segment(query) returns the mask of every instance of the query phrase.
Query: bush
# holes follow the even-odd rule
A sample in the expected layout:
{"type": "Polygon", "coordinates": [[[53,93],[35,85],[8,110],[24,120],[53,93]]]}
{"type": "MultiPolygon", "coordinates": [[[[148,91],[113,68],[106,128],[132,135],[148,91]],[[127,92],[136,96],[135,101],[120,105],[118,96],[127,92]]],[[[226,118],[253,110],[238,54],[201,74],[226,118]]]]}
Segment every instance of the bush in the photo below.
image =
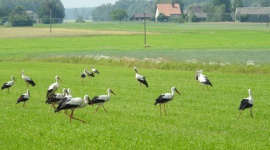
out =
{"type": "Polygon", "coordinates": [[[15,19],[17,20],[12,20],[11,25],[14,26],[33,26],[33,21],[31,20],[15,19]]]}

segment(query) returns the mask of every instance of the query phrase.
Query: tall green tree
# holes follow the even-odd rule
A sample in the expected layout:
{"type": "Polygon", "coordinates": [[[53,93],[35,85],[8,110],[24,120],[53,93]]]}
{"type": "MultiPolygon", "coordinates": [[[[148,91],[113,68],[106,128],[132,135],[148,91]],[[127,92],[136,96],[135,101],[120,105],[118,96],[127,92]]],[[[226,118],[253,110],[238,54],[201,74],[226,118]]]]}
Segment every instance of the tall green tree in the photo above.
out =
{"type": "Polygon", "coordinates": [[[269,7],[270,5],[270,0],[260,0],[260,5],[263,7],[269,7]]]}
{"type": "Polygon", "coordinates": [[[224,5],[225,7],[225,11],[226,13],[230,13],[230,9],[231,5],[230,7],[231,3],[230,0],[212,0],[212,4],[215,6],[220,6],[224,5]]]}
{"type": "Polygon", "coordinates": [[[110,14],[112,20],[115,21],[121,21],[128,18],[128,16],[125,10],[123,9],[115,9],[117,10],[113,10],[110,14]]]}
{"type": "Polygon", "coordinates": [[[64,16],[65,18],[64,8],[62,4],[63,3],[58,3],[56,2],[60,0],[43,0],[40,7],[38,11],[38,17],[42,19],[42,23],[49,24],[50,22],[50,14],[52,18],[52,23],[62,23],[63,21],[64,16]]]}
{"type": "Polygon", "coordinates": [[[12,26],[33,26],[33,22],[30,18],[26,13],[26,11],[23,7],[19,6],[17,7],[10,13],[10,17],[9,20],[12,26]]]}
{"type": "MultiPolygon", "coordinates": [[[[39,18],[42,17],[43,17],[49,14],[47,9],[44,8],[44,2],[45,4],[46,0],[0,0],[0,19],[8,17],[12,10],[16,9],[18,6],[22,6],[26,12],[27,11],[30,10],[38,14],[39,18]]],[[[50,0],[48,1],[54,4],[52,7],[53,11],[53,17],[60,19],[56,22],[61,22],[63,19],[65,15],[63,6],[61,0],[50,0]]]]}
{"type": "Polygon", "coordinates": [[[239,7],[243,7],[244,6],[242,0],[234,0],[231,6],[231,11],[234,12],[235,12],[236,8],[239,7]]]}

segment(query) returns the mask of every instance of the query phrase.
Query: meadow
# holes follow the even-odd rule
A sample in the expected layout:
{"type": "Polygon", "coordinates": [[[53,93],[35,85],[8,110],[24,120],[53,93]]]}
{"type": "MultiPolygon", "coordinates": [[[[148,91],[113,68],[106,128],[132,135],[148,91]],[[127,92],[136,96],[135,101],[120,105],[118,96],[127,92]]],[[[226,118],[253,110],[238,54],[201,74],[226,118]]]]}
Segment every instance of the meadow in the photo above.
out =
{"type": "Polygon", "coordinates": [[[36,25],[31,28],[10,28],[0,27],[0,32],[5,34],[0,34],[0,84],[9,81],[11,76],[15,76],[15,85],[10,89],[10,93],[3,89],[0,94],[1,101],[0,126],[2,130],[0,134],[0,149],[7,149],[167,149],[268,149],[270,144],[269,105],[268,101],[270,84],[269,51],[270,42],[269,31],[265,24],[216,23],[180,24],[172,24],[148,23],[147,42],[151,47],[144,47],[143,22],[127,23],[114,22],[98,23],[92,22],[81,24],[68,23],[59,25],[53,25],[52,34],[46,25],[36,25]],[[108,114],[101,108],[95,113],[96,106],[87,106],[82,109],[75,110],[74,116],[87,121],[83,123],[75,120],[70,124],[69,119],[62,111],[56,114],[50,105],[45,104],[45,97],[48,86],[54,82],[55,74],[61,77],[59,92],[64,88],[71,88],[73,97],[82,97],[87,94],[92,98],[97,95],[106,94],[106,89],[110,88],[117,94],[111,96],[111,100],[105,104],[108,114]],[[182,95],[175,95],[174,100],[167,104],[167,115],[159,113],[159,106],[154,105],[155,100],[160,94],[169,92],[172,86],[176,86],[182,95]],[[241,99],[247,97],[248,88],[252,89],[254,102],[253,112],[254,118],[250,117],[249,110],[245,110],[240,118],[237,118],[239,113],[238,109],[241,99]],[[203,89],[193,75],[201,68],[215,86],[203,89]],[[86,67],[90,68],[92,64],[102,73],[82,82],[80,75],[86,67]],[[31,91],[31,98],[26,104],[26,108],[22,108],[22,103],[16,105],[16,101],[20,94],[25,93],[27,88],[31,91]],[[134,65],[138,67],[139,73],[147,77],[149,88],[140,85],[135,79],[134,65]],[[20,75],[22,70],[38,84],[34,87],[27,87],[20,75]],[[246,65],[249,60],[254,61],[254,65],[246,65]]]}

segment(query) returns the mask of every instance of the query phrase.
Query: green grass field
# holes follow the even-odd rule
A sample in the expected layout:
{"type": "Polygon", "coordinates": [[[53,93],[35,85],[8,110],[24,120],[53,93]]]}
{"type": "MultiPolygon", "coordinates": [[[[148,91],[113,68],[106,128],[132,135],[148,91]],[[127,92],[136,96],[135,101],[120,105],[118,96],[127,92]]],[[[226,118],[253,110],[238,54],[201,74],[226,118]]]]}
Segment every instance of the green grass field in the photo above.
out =
{"type": "MultiPolygon", "coordinates": [[[[268,99],[270,83],[269,68],[269,29],[263,24],[161,24],[153,23],[149,28],[148,44],[152,46],[148,48],[143,48],[143,35],[140,31],[142,23],[119,23],[95,23],[54,25],[53,35],[44,33],[30,33],[31,30],[45,29],[45,26],[39,25],[32,28],[19,28],[21,34],[25,33],[25,38],[13,36],[0,38],[0,84],[10,80],[11,75],[15,76],[15,85],[10,89],[10,93],[3,89],[0,94],[1,101],[0,126],[2,130],[0,134],[0,149],[7,149],[165,149],[268,149],[270,144],[268,99]],[[61,79],[59,92],[64,88],[71,88],[73,97],[82,97],[86,94],[92,98],[97,95],[106,94],[106,89],[110,88],[117,94],[111,96],[111,100],[105,104],[108,114],[101,108],[95,113],[96,106],[87,106],[82,109],[75,110],[74,116],[87,121],[84,123],[74,120],[69,124],[69,117],[62,112],[55,114],[50,105],[45,104],[45,97],[48,86],[54,82],[54,75],[59,75],[61,79]],[[168,115],[159,116],[159,106],[154,105],[155,100],[160,94],[170,92],[171,86],[176,86],[182,95],[175,95],[175,99],[166,105],[168,115]],[[249,117],[249,110],[245,110],[238,121],[238,107],[242,98],[248,97],[248,88],[252,89],[254,102],[253,112],[254,118],[249,117]],[[194,78],[195,72],[201,68],[215,86],[203,90],[201,85],[194,78]],[[101,73],[94,78],[85,80],[84,84],[79,77],[85,67],[89,68],[93,64],[101,73]],[[103,31],[117,31],[117,34],[108,32],[107,35],[91,35],[92,31],[86,34],[65,35],[71,29],[103,31]],[[138,67],[139,73],[147,77],[150,88],[141,87],[135,79],[134,65],[138,67]],[[20,94],[25,93],[27,88],[31,91],[31,98],[26,104],[26,109],[22,107],[22,103],[15,104],[20,94]],[[22,70],[36,82],[36,87],[27,87],[20,75],[22,70]],[[255,66],[249,66],[245,64],[249,60],[254,60],[255,66]],[[125,31],[125,36],[119,33],[125,31]],[[186,63],[193,59],[197,61],[186,63]]],[[[0,26],[0,30],[11,30],[0,26]]]]}

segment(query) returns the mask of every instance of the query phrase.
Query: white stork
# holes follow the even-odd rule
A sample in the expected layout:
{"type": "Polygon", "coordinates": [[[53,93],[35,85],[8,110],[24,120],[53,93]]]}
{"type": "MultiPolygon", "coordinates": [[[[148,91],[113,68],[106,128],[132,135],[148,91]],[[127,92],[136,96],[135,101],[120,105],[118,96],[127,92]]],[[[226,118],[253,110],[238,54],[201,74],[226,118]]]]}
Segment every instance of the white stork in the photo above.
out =
{"type": "Polygon", "coordinates": [[[22,71],[21,76],[23,80],[27,83],[27,87],[30,83],[30,85],[35,86],[35,82],[29,77],[24,75],[24,71],[22,71]]]}
{"type": "Polygon", "coordinates": [[[98,70],[93,67],[95,66],[91,66],[92,72],[98,74],[99,74],[99,71],[98,70]]]}
{"type": "Polygon", "coordinates": [[[144,84],[148,89],[148,84],[145,78],[147,78],[139,74],[138,73],[137,69],[135,66],[134,69],[136,73],[135,78],[138,79],[136,80],[140,82],[140,86],[142,82],[142,84],[144,84]]]}
{"type": "Polygon", "coordinates": [[[59,86],[60,86],[58,82],[58,80],[63,81],[57,76],[55,76],[55,78],[56,82],[50,85],[47,91],[46,98],[48,98],[53,94],[55,93],[55,90],[56,92],[59,86]]]}
{"type": "Polygon", "coordinates": [[[108,94],[109,95],[103,95],[95,96],[89,103],[90,105],[94,105],[95,104],[99,105],[96,110],[95,112],[97,112],[100,106],[104,107],[103,108],[106,112],[107,114],[107,112],[103,104],[106,102],[108,102],[110,99],[110,93],[114,94],[115,96],[115,94],[110,88],[107,90],[108,94]]]}
{"type": "Polygon", "coordinates": [[[65,88],[63,88],[62,93],[59,93],[53,94],[48,98],[47,98],[46,102],[47,104],[51,104],[51,105],[55,110],[55,104],[60,102],[61,100],[66,99],[66,95],[68,95],[67,89],[65,88]]]}
{"type": "Polygon", "coordinates": [[[25,102],[29,100],[30,96],[30,91],[27,89],[26,93],[25,93],[21,95],[20,96],[18,99],[16,104],[21,103],[19,102],[24,102],[23,107],[26,108],[25,102]]]}
{"type": "MultiPolygon", "coordinates": [[[[63,99],[62,99],[58,102],[58,106],[61,106],[68,101],[69,101],[74,97],[72,97],[70,88],[68,88],[66,92],[66,94],[63,99]]],[[[67,111],[67,109],[65,109],[64,112],[64,114],[69,115],[67,111]]]]}
{"type": "Polygon", "coordinates": [[[252,108],[254,103],[251,95],[251,89],[248,89],[249,96],[246,98],[242,99],[242,100],[239,107],[240,112],[239,115],[238,120],[243,110],[247,109],[245,108],[250,108],[250,113],[251,117],[253,117],[252,114],[252,108]]]}
{"type": "Polygon", "coordinates": [[[78,120],[84,123],[86,122],[82,120],[77,118],[73,117],[73,113],[76,108],[82,108],[84,107],[89,103],[90,99],[88,95],[86,95],[85,94],[84,99],[77,97],[78,98],[73,98],[70,100],[63,102],[60,106],[60,102],[56,110],[55,111],[55,112],[59,112],[61,110],[65,110],[69,109],[71,110],[71,114],[69,115],[70,117],[70,124],[72,120],[73,119],[78,120]]]}
{"type": "Polygon", "coordinates": [[[71,99],[72,97],[71,91],[69,87],[67,90],[67,93],[65,97],[67,97],[67,99],[71,99]]]}
{"type": "Polygon", "coordinates": [[[162,94],[157,98],[155,103],[153,104],[155,105],[160,104],[160,117],[162,113],[161,112],[161,105],[164,104],[164,110],[166,115],[166,108],[165,104],[172,100],[173,100],[174,96],[174,92],[176,92],[180,95],[181,95],[179,91],[174,87],[172,87],[171,90],[172,93],[166,93],[162,94]]]}
{"type": "Polygon", "coordinates": [[[93,72],[87,70],[87,69],[88,68],[84,69],[84,74],[89,77],[90,80],[90,77],[95,77],[93,72]]]}
{"type": "Polygon", "coordinates": [[[1,88],[1,90],[5,89],[6,87],[8,90],[9,93],[9,88],[13,85],[14,85],[15,78],[14,77],[14,76],[11,77],[12,80],[5,83],[3,85],[1,88]]]}
{"type": "MultiPolygon", "coordinates": [[[[203,84],[201,85],[206,85],[208,89],[208,86],[207,85],[213,86],[209,79],[204,75],[202,74],[202,70],[198,70],[200,71],[197,71],[195,76],[196,80],[197,80],[201,83],[203,84]]],[[[204,86],[203,87],[204,89],[204,86]]]]}

